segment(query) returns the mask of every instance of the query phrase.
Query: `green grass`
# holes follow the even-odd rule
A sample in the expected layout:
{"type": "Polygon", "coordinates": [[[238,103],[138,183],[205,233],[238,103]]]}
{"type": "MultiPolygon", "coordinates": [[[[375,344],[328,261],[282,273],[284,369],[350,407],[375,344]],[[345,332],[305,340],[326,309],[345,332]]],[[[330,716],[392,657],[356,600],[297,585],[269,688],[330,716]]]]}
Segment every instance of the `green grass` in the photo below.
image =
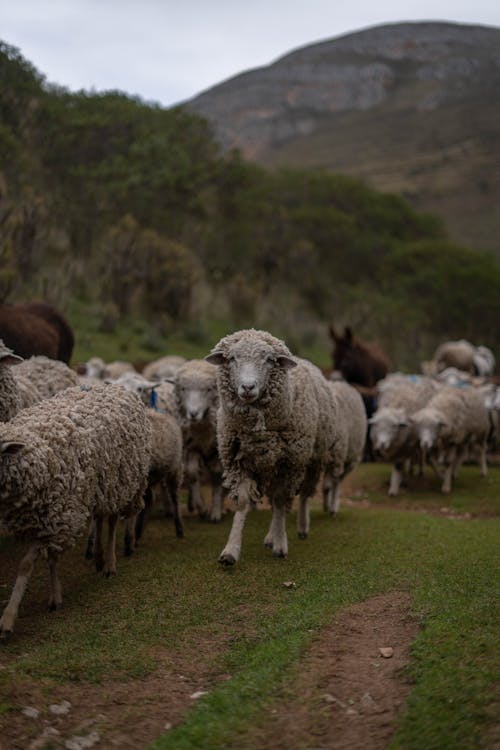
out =
{"type": "MultiPolygon", "coordinates": [[[[45,685],[73,681],[94,682],[140,676],[154,669],[159,653],[181,656],[211,638],[215,644],[214,667],[232,679],[206,686],[211,691],[193,706],[183,724],[158,739],[153,748],[182,750],[238,747],[238,740],[274,696],[284,687],[314,634],[343,607],[381,592],[402,588],[410,593],[413,611],[424,625],[412,648],[411,673],[415,684],[392,746],[396,750],[487,749],[493,687],[499,668],[495,662],[498,617],[496,593],[499,519],[456,520],[423,513],[405,513],[374,506],[367,510],[345,506],[336,522],[313,509],[310,539],[299,542],[294,534],[295,512],[288,521],[290,548],[287,561],[274,560],[261,546],[269,521],[268,512],[255,512],[247,519],[241,560],[234,569],[221,570],[216,559],[226,540],[230,522],[212,526],[187,517],[185,540],[175,540],[172,523],[156,517],[147,530],[144,545],[134,559],[118,559],[118,577],[104,581],[83,558],[83,545],[67,554],[61,567],[66,609],[52,616],[45,612],[46,572],[40,564],[24,600],[13,640],[1,646],[4,669],[0,671],[0,702],[10,709],[10,687],[35,679],[45,685]],[[295,580],[295,591],[282,587],[285,580],[295,580]]],[[[386,502],[384,478],[389,468],[372,464],[356,471],[371,500],[386,502]]],[[[17,549],[9,538],[0,539],[0,584],[11,586],[17,549]]],[[[463,510],[475,508],[475,467],[465,467],[457,503],[463,510]]],[[[500,467],[493,467],[481,505],[482,511],[493,511],[500,489],[500,467]]],[[[441,507],[444,499],[433,490],[423,489],[418,494],[419,507],[441,507]]],[[[450,507],[455,501],[454,495],[444,503],[450,507]]]]}
{"type": "MultiPolygon", "coordinates": [[[[95,356],[100,356],[107,362],[115,360],[125,360],[135,363],[147,362],[168,354],[174,354],[190,358],[203,358],[223,336],[244,327],[228,319],[204,318],[202,322],[188,322],[173,328],[168,335],[160,332],[161,327],[136,316],[131,316],[118,321],[112,331],[107,332],[102,330],[102,311],[98,306],[74,300],[66,313],[67,317],[75,333],[75,346],[72,360],[73,364],[82,363],[95,356]]],[[[322,336],[305,334],[299,337],[300,341],[290,343],[295,352],[299,346],[299,355],[309,359],[321,367],[327,368],[331,367],[331,354],[325,327],[324,343],[318,340],[322,336]]],[[[279,331],[275,333],[280,338],[284,337],[279,331]]]]}

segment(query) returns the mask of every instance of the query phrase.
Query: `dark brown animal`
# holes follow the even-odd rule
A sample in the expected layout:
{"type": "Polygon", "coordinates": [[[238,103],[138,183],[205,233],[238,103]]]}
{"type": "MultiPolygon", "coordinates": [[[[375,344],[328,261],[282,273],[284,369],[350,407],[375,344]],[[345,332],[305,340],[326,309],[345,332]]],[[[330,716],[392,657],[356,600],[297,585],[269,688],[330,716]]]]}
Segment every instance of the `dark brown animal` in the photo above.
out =
{"type": "MultiPolygon", "coordinates": [[[[389,368],[389,361],[383,352],[375,345],[362,342],[354,337],[350,328],[345,326],[344,335],[337,335],[334,327],[330,325],[329,330],[330,336],[334,344],[333,356],[334,368],[340,371],[345,380],[356,388],[361,394],[365,408],[367,419],[371,418],[376,410],[377,402],[376,383],[387,375],[389,368]]],[[[374,461],[374,456],[371,449],[371,442],[369,438],[370,427],[368,424],[364,455],[364,461],[374,461]]]]}
{"type": "Polygon", "coordinates": [[[329,330],[334,346],[333,355],[334,367],[341,372],[345,380],[353,385],[369,388],[373,388],[379,380],[386,376],[389,369],[389,361],[380,349],[373,344],[364,343],[354,337],[350,328],[345,326],[344,335],[337,335],[334,328],[330,326],[329,330]]]}
{"type": "Polygon", "coordinates": [[[34,302],[18,304],[0,304],[0,339],[19,356],[26,358],[36,355],[44,355],[52,359],[59,359],[67,364],[70,362],[74,341],[72,330],[59,312],[49,304],[42,302],[34,302]]]}

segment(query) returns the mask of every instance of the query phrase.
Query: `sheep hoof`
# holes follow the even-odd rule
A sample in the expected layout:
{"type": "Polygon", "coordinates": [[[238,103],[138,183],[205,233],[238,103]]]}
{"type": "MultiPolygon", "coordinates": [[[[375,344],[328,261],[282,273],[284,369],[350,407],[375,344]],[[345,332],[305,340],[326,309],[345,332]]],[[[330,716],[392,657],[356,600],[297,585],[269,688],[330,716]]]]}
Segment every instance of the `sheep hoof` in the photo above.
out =
{"type": "Polygon", "coordinates": [[[4,630],[2,627],[0,630],[0,640],[7,642],[11,637],[14,631],[10,630],[4,630]]]}
{"type": "Polygon", "coordinates": [[[48,606],[48,611],[51,612],[58,611],[63,609],[63,603],[50,602],[48,606]]]}
{"type": "Polygon", "coordinates": [[[308,532],[300,531],[299,531],[297,535],[299,539],[307,539],[308,535],[308,532]]]}
{"type": "Polygon", "coordinates": [[[177,529],[176,532],[176,537],[179,538],[184,538],[184,531],[181,529],[177,529]]]}
{"type": "Polygon", "coordinates": [[[116,575],[116,571],[110,570],[106,571],[105,570],[104,575],[107,579],[108,578],[112,577],[116,575]]]}
{"type": "Polygon", "coordinates": [[[333,519],[335,519],[337,516],[337,512],[335,511],[331,511],[330,513],[330,517],[333,519]]]}
{"type": "Polygon", "coordinates": [[[90,560],[92,560],[94,556],[94,554],[92,550],[91,549],[87,549],[85,555],[85,559],[90,560]]]}
{"type": "Polygon", "coordinates": [[[276,551],[278,552],[273,552],[273,556],[276,558],[281,559],[285,559],[287,558],[287,554],[285,552],[281,551],[276,551]]]}
{"type": "Polygon", "coordinates": [[[219,563],[226,567],[234,565],[236,562],[236,560],[234,556],[228,553],[222,553],[219,558],[219,563]]]}

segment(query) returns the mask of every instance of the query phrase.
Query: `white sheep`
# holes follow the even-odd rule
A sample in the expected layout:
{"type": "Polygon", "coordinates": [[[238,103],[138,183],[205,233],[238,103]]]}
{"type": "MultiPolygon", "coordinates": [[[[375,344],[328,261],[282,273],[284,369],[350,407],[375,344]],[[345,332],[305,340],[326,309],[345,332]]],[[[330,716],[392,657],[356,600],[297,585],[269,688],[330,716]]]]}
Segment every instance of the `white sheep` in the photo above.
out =
{"type": "Polygon", "coordinates": [[[495,367],[495,358],[492,351],[484,346],[476,346],[465,340],[461,339],[456,341],[448,341],[438,346],[431,362],[424,363],[423,368],[424,373],[430,375],[436,375],[448,368],[453,367],[459,370],[473,375],[488,376],[493,374],[495,367]]]}
{"type": "Polygon", "coordinates": [[[149,363],[143,368],[142,372],[143,376],[149,380],[155,380],[160,381],[174,376],[178,369],[186,362],[186,358],[176,355],[167,355],[149,363]]]}
{"type": "Polygon", "coordinates": [[[420,463],[420,453],[418,437],[415,427],[410,418],[414,413],[423,408],[437,391],[439,386],[429,378],[422,377],[415,380],[405,377],[394,379],[382,384],[379,406],[375,414],[370,420],[370,437],[374,451],[384,459],[393,463],[392,467],[389,490],[389,495],[394,496],[398,494],[405,471],[415,462],[420,463]]]}
{"type": "Polygon", "coordinates": [[[103,359],[99,357],[92,357],[81,367],[82,375],[100,380],[110,379],[115,380],[121,376],[124,372],[135,372],[134,366],[130,363],[126,361],[118,360],[109,363],[105,363],[103,359]]]}
{"type": "MultiPolygon", "coordinates": [[[[182,462],[183,448],[182,434],[180,426],[175,415],[175,401],[173,391],[173,385],[169,383],[159,384],[147,380],[139,373],[125,373],[114,382],[124,388],[137,394],[146,405],[150,406],[153,393],[156,397],[154,408],[147,408],[146,412],[152,428],[151,462],[145,499],[145,507],[139,514],[135,526],[131,519],[127,526],[125,541],[125,554],[131,554],[135,545],[142,535],[146,521],[153,505],[153,492],[158,488],[165,510],[173,515],[177,537],[183,537],[184,533],[178,505],[178,496],[183,474],[183,466],[182,462]],[[161,407],[167,405],[166,409],[161,407]]],[[[87,558],[91,557],[92,538],[87,548],[87,558]]]]}
{"type": "Polygon", "coordinates": [[[426,407],[414,413],[411,418],[417,434],[420,447],[437,473],[439,474],[439,463],[444,466],[443,479],[441,491],[448,494],[451,490],[452,479],[456,474],[461,463],[469,450],[480,450],[481,471],[484,476],[487,472],[486,457],[486,444],[489,428],[488,412],[479,394],[472,388],[457,388],[450,386],[444,386],[429,401],[426,407]]]}
{"type": "Polygon", "coordinates": [[[55,393],[78,383],[78,376],[63,362],[42,356],[36,356],[24,360],[16,355],[0,341],[0,421],[7,421],[20,410],[33,405],[46,398],[51,397],[55,393]]]}
{"type": "Polygon", "coordinates": [[[115,547],[116,524],[120,516],[129,517],[142,507],[149,469],[151,445],[151,427],[142,404],[137,397],[117,386],[103,384],[86,391],[79,387],[71,388],[20,412],[8,422],[0,425],[0,518],[10,532],[29,543],[29,550],[21,562],[12,594],[0,620],[0,635],[6,637],[12,632],[20,603],[37,557],[42,553],[48,557],[50,576],[49,609],[56,609],[62,605],[62,594],[56,568],[58,557],[67,548],[73,545],[86,528],[91,517],[96,518],[96,567],[109,576],[116,572],[115,547]],[[104,557],[101,538],[102,524],[106,517],[109,525],[107,550],[104,557]]]}
{"type": "Polygon", "coordinates": [[[201,492],[201,483],[207,479],[211,482],[212,494],[212,503],[209,517],[212,522],[221,521],[225,494],[222,484],[222,468],[217,450],[216,415],[218,405],[217,380],[216,382],[217,368],[205,361],[195,359],[186,362],[178,369],[174,378],[174,384],[177,410],[183,434],[185,478],[188,488],[188,506],[190,510],[197,510],[201,518],[206,517],[206,508],[201,492]]]}
{"type": "Polygon", "coordinates": [[[336,407],[336,416],[335,423],[336,439],[332,448],[329,452],[329,459],[324,470],[323,489],[323,509],[333,516],[337,514],[339,508],[340,494],[340,484],[346,475],[351,472],[362,459],[365,443],[367,428],[366,410],[360,393],[346,382],[338,381],[330,381],[329,387],[333,394],[336,407]]]}
{"type": "Polygon", "coordinates": [[[272,506],[272,522],[264,543],[278,557],[287,557],[286,512],[291,506],[295,495],[300,497],[298,527],[299,537],[307,536],[309,521],[307,500],[314,491],[322,470],[328,459],[328,452],[334,440],[334,397],[326,380],[315,365],[293,357],[285,344],[267,332],[250,329],[236,332],[222,339],[206,359],[218,367],[218,385],[220,401],[217,424],[218,447],[224,470],[224,480],[237,507],[228,541],[219,558],[222,565],[232,565],[239,559],[244,523],[250,508],[267,494],[272,506]]]}

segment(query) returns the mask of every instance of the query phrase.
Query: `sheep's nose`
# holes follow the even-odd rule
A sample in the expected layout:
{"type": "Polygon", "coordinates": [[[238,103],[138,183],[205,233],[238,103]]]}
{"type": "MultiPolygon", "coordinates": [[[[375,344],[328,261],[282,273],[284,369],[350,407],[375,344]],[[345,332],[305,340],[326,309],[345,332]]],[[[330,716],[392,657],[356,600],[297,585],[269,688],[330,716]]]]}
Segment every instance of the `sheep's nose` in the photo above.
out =
{"type": "Polygon", "coordinates": [[[255,398],[257,394],[257,389],[254,383],[241,383],[239,389],[239,394],[242,399],[247,400],[251,400],[255,398]]]}
{"type": "Polygon", "coordinates": [[[189,410],[188,415],[190,420],[193,421],[200,421],[201,417],[200,411],[198,410],[189,410]]]}

